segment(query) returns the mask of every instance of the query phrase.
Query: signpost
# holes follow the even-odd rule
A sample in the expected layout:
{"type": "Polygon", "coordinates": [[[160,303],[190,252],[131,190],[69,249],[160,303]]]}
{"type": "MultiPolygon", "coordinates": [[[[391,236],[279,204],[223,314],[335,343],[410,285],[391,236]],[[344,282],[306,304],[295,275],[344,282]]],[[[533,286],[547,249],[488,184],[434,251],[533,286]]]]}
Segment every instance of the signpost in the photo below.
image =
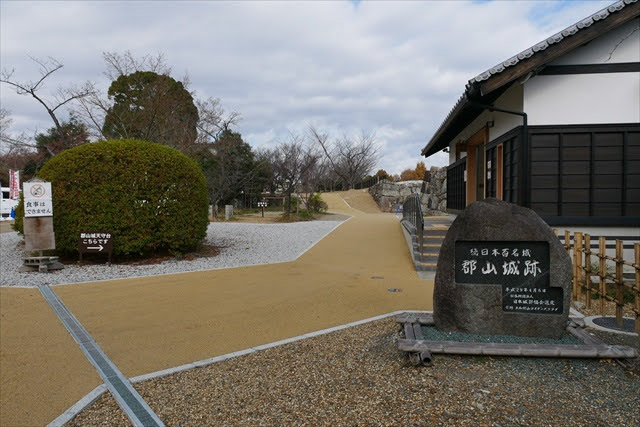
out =
{"type": "Polygon", "coordinates": [[[58,257],[41,255],[43,250],[55,249],[55,237],[53,225],[53,208],[51,183],[35,178],[23,184],[24,206],[24,219],[23,224],[25,239],[25,250],[28,252],[35,251],[39,251],[39,256],[35,257],[27,257],[23,258],[24,264],[19,271],[32,271],[37,270],[43,272],[54,269],[59,269],[64,268],[62,264],[58,262],[58,257]]]}
{"type": "Polygon", "coordinates": [[[258,207],[260,207],[262,211],[262,217],[264,217],[264,209],[267,205],[267,202],[265,201],[259,201],[258,203],[258,207]]]}
{"type": "Polygon", "coordinates": [[[78,242],[79,259],[81,262],[83,253],[104,253],[108,254],[108,265],[110,265],[113,248],[113,237],[111,233],[107,232],[80,232],[78,242]]]}

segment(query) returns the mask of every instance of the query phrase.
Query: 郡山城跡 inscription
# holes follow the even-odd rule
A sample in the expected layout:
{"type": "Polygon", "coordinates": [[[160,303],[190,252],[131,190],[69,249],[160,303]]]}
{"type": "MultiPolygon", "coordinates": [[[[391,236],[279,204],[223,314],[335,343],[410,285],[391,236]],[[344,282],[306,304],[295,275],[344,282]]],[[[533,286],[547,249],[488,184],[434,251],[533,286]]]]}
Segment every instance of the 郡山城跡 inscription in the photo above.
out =
{"type": "Polygon", "coordinates": [[[549,281],[550,262],[548,241],[455,241],[455,282],[462,284],[487,284],[502,285],[502,311],[509,312],[551,314],[561,314],[563,310],[563,292],[562,288],[550,287],[549,281]]]}
{"type": "Polygon", "coordinates": [[[565,331],[569,315],[573,267],[569,256],[564,246],[550,228],[534,211],[496,199],[486,199],[471,204],[457,216],[448,231],[440,251],[433,293],[435,326],[441,330],[485,334],[559,338],[565,331]]]}

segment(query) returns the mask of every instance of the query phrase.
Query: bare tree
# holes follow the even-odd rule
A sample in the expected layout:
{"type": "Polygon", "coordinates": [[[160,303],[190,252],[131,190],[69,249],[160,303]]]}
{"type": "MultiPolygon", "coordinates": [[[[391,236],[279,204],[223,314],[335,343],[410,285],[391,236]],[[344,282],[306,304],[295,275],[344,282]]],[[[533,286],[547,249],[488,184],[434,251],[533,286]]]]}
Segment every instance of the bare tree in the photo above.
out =
{"type": "Polygon", "coordinates": [[[136,57],[128,50],[123,53],[113,52],[103,52],[103,57],[106,67],[105,75],[112,80],[116,80],[119,76],[125,76],[140,71],[150,71],[160,75],[170,76],[172,69],[167,65],[164,54],[160,52],[154,56],[149,54],[145,55],[140,58],[136,57]]]}
{"type": "Polygon", "coordinates": [[[320,145],[331,167],[332,172],[339,176],[345,187],[351,189],[374,169],[377,163],[378,157],[378,147],[375,142],[375,134],[362,131],[360,135],[354,138],[345,135],[340,139],[331,142],[328,134],[318,130],[313,126],[309,126],[309,135],[312,140],[320,145]]]}
{"type": "Polygon", "coordinates": [[[286,142],[281,142],[273,149],[271,161],[274,175],[277,185],[281,189],[285,196],[285,214],[288,216],[291,212],[291,197],[294,192],[302,182],[304,177],[317,165],[321,156],[306,144],[304,138],[298,135],[291,133],[286,142]]]}
{"type": "Polygon", "coordinates": [[[40,91],[43,87],[46,80],[54,73],[63,68],[63,64],[53,58],[49,58],[46,60],[41,60],[37,58],[30,58],[39,66],[40,78],[36,81],[20,81],[13,78],[14,70],[3,70],[0,74],[0,82],[7,84],[15,89],[16,94],[30,96],[43,106],[52,120],[63,141],[67,142],[68,137],[56,113],[57,110],[75,100],[83,99],[95,92],[93,85],[88,83],[74,89],[64,88],[60,87],[48,100],[40,91]]]}
{"type": "Polygon", "coordinates": [[[30,142],[28,137],[24,132],[16,136],[8,131],[13,122],[10,111],[0,107],[0,153],[5,152],[10,152],[13,150],[23,148],[28,148],[35,149],[36,147],[34,143],[30,142]]]}
{"type": "Polygon", "coordinates": [[[322,184],[329,180],[330,169],[330,165],[323,155],[317,152],[316,148],[311,145],[308,149],[317,159],[316,163],[304,173],[301,179],[301,183],[298,187],[297,192],[297,196],[304,202],[306,210],[310,212],[312,209],[310,205],[314,195],[319,189],[322,184]]]}
{"type": "Polygon", "coordinates": [[[240,113],[233,111],[227,114],[222,107],[221,100],[217,98],[210,97],[204,101],[200,100],[195,101],[199,117],[197,125],[198,135],[197,142],[203,143],[217,140],[222,133],[230,130],[231,126],[236,125],[240,122],[241,118],[240,113]]]}

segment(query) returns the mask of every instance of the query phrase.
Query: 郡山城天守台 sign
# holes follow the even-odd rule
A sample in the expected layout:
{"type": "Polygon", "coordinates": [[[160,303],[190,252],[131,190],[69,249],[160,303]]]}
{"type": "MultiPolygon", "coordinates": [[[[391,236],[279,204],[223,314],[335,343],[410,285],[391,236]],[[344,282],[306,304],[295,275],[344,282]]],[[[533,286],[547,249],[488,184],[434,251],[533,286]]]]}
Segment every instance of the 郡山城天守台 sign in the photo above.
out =
{"type": "Polygon", "coordinates": [[[81,262],[83,253],[103,253],[108,254],[108,263],[111,264],[111,256],[113,249],[113,235],[109,232],[81,232],[78,241],[78,249],[81,262]]]}

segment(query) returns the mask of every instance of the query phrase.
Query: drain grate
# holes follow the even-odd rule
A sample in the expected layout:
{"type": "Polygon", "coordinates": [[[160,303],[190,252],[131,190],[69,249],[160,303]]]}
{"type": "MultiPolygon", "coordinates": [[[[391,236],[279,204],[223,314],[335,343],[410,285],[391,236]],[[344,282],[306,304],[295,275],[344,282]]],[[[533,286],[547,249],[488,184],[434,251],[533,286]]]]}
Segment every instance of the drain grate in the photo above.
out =
{"type": "Polygon", "coordinates": [[[41,293],[66,328],[79,345],[86,356],[96,369],[102,378],[119,405],[135,426],[165,426],[159,418],[137,392],[131,384],[110,360],[75,317],[61,301],[49,286],[37,286],[41,293]]]}
{"type": "Polygon", "coordinates": [[[381,280],[385,278],[382,276],[371,276],[371,279],[376,280],[381,280]]]}

